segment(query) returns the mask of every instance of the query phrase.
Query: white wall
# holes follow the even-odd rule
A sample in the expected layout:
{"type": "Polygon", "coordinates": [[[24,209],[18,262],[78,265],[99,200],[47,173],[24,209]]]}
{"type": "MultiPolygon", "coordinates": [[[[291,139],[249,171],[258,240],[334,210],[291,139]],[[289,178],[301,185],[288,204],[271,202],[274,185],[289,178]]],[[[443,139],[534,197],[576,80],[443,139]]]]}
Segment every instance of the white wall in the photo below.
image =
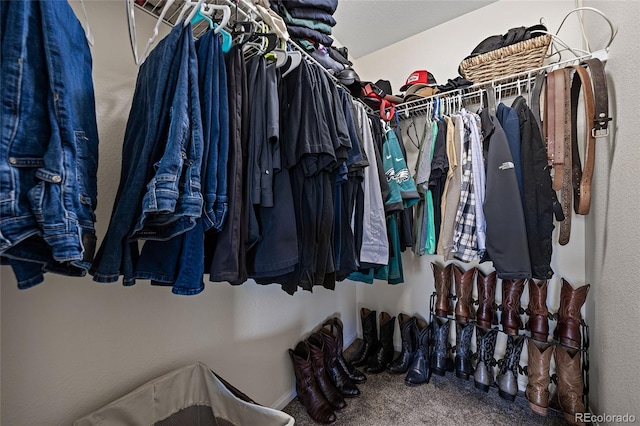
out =
{"type": "MultiPolygon", "coordinates": [[[[44,283],[29,290],[20,291],[9,268],[1,267],[1,375],[1,425],[38,425],[67,424],[121,396],[147,381],[176,368],[200,360],[261,404],[281,408],[293,397],[294,376],[286,350],[333,313],[341,314],[345,324],[345,338],[349,343],[355,336],[356,289],[352,282],[338,283],[336,292],[321,289],[289,296],[277,286],[259,286],[253,283],[234,288],[225,283],[207,283],[203,293],[196,296],[175,296],[165,287],[152,287],[144,280],[129,289],[119,283],[99,284],[91,280],[48,275],[44,283]]],[[[119,179],[122,141],[136,78],[136,71],[129,45],[123,1],[86,1],[92,30],[95,34],[95,45],[92,49],[100,138],[98,237],[100,242],[107,227],[119,179]]],[[[153,23],[150,17],[137,10],[138,39],[142,45],[151,34],[153,23]]],[[[79,6],[74,2],[77,15],[82,16],[79,6]]]]}
{"type": "MultiPolygon", "coordinates": [[[[433,73],[439,84],[458,76],[457,68],[461,60],[470,53],[479,42],[491,35],[504,33],[511,27],[535,25],[542,16],[547,20],[549,29],[555,31],[563,18],[573,7],[574,1],[522,1],[502,0],[484,7],[356,60],[353,66],[364,81],[375,81],[382,78],[390,80],[394,92],[398,92],[408,76],[416,69],[426,69],[433,73]]],[[[395,315],[401,312],[412,314],[418,313],[427,318],[429,314],[429,297],[434,291],[433,273],[430,265],[432,261],[443,262],[442,256],[427,256],[418,257],[407,251],[403,255],[405,284],[390,286],[383,282],[377,281],[372,285],[358,283],[358,306],[387,311],[395,315]]],[[[585,284],[585,219],[574,215],[570,243],[562,247],[555,243],[553,249],[552,267],[555,274],[549,285],[549,308],[555,312],[559,305],[561,278],[565,278],[576,287],[585,284]]],[[[576,20],[568,20],[559,35],[572,46],[581,47],[582,42],[576,20]]],[[[417,150],[406,136],[407,126],[411,120],[405,120],[403,126],[410,168],[414,167],[417,159],[417,150]]],[[[495,358],[500,359],[506,345],[506,336],[500,333],[495,358]]],[[[478,266],[485,272],[493,268],[489,262],[478,266]]],[[[526,366],[527,358],[526,349],[522,352],[521,363],[526,366]]],[[[528,295],[526,287],[521,303],[527,304],[528,295]]],[[[425,119],[419,118],[415,120],[419,130],[425,119]]],[[[526,377],[520,376],[521,390],[526,384],[526,377]]],[[[455,342],[455,329],[451,326],[451,342],[455,342]]],[[[466,269],[478,264],[466,264],[455,261],[466,269]]],[[[396,347],[400,345],[400,335],[395,332],[396,347]]],[[[498,284],[497,302],[501,300],[500,288],[498,284]]],[[[553,240],[558,240],[558,225],[553,240]]]]}
{"type": "MultiPolygon", "coordinates": [[[[640,298],[637,293],[640,267],[637,257],[640,252],[640,230],[637,219],[640,208],[638,193],[640,150],[636,128],[637,118],[636,106],[640,97],[640,87],[637,83],[637,70],[640,65],[640,30],[636,17],[640,15],[640,3],[633,1],[586,1],[584,5],[601,9],[619,28],[619,33],[610,50],[606,68],[609,92],[609,112],[613,120],[610,125],[611,134],[608,139],[598,139],[596,143],[596,160],[594,176],[592,212],[587,223],[587,231],[590,236],[587,247],[588,261],[587,276],[593,284],[587,308],[591,331],[591,366],[592,402],[594,412],[610,414],[632,414],[640,419],[640,375],[638,355],[640,351],[639,327],[640,319],[640,298]]],[[[594,48],[605,46],[609,36],[608,24],[595,14],[585,13],[587,34],[594,48]]]]}

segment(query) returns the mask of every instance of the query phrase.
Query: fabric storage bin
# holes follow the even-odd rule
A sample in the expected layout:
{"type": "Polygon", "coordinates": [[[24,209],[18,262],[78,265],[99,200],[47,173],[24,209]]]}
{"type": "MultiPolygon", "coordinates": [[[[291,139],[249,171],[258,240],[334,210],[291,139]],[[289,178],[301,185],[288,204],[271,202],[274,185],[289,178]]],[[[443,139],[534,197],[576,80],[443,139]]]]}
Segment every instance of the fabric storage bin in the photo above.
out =
{"type": "Polygon", "coordinates": [[[74,426],[108,425],[203,426],[236,426],[249,425],[272,426],[294,426],[294,419],[286,413],[252,403],[250,399],[231,386],[227,387],[207,366],[201,363],[191,365],[175,370],[145,384],[128,394],[98,410],[74,422],[74,426]]]}

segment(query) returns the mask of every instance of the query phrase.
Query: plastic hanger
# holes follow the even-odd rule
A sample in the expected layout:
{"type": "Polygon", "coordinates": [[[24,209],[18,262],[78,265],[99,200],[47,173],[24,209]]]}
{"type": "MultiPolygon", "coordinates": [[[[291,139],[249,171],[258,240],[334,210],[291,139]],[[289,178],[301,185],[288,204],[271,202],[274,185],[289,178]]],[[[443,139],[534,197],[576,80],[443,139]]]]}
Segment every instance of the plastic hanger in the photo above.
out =
{"type": "Polygon", "coordinates": [[[292,71],[299,66],[302,61],[302,56],[301,52],[297,51],[290,51],[290,50],[286,52],[288,56],[287,63],[283,67],[284,71],[282,73],[282,77],[284,77],[292,71]]]}
{"type": "Polygon", "coordinates": [[[158,18],[151,37],[148,41],[141,57],[138,57],[137,52],[137,46],[135,43],[135,21],[133,17],[133,0],[125,0],[129,5],[129,11],[128,15],[130,26],[130,38],[135,60],[137,65],[141,65],[148,56],[150,50],[158,35],[160,26],[166,14],[171,6],[176,0],[167,0],[158,18]],[[133,29],[133,37],[131,35],[133,29]]]}
{"type": "Polygon", "coordinates": [[[90,27],[90,25],[87,12],[86,11],[85,4],[84,0],[80,0],[85,22],[85,35],[89,44],[94,47],[94,37],[90,27]]]}
{"type": "Polygon", "coordinates": [[[194,17],[197,13],[201,13],[201,7],[205,0],[200,0],[194,1],[186,0],[176,21],[176,23],[182,22],[182,19],[189,8],[191,8],[191,11],[184,20],[183,27],[190,25],[194,17]]]}

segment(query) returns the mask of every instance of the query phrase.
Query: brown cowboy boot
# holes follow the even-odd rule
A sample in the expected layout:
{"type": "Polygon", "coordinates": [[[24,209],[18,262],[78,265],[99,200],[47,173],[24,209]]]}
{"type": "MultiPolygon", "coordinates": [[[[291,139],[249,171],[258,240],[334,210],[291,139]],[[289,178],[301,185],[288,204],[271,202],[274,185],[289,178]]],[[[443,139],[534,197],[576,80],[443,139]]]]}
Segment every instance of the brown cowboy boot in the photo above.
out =
{"type": "Polygon", "coordinates": [[[443,317],[446,317],[451,310],[450,301],[452,277],[452,272],[453,262],[443,267],[432,261],[432,267],[434,275],[434,279],[436,295],[435,310],[436,315],[443,317]]]}
{"type": "Polygon", "coordinates": [[[293,364],[296,381],[296,390],[298,399],[305,408],[310,417],[315,421],[326,424],[335,422],[336,418],[335,414],[325,397],[319,388],[315,379],[310,351],[307,342],[305,341],[298,343],[294,350],[288,349],[293,364]]]}
{"type": "Polygon", "coordinates": [[[476,268],[472,268],[465,272],[459,266],[455,265],[453,269],[456,296],[455,313],[456,319],[458,323],[465,324],[469,322],[469,320],[475,318],[474,312],[472,306],[473,300],[472,298],[473,284],[476,268]]]}
{"type": "Polygon", "coordinates": [[[501,322],[504,332],[509,335],[517,335],[520,328],[522,328],[522,321],[520,317],[520,299],[524,289],[524,279],[512,280],[506,280],[502,280],[502,309],[501,322]]]}
{"type": "Polygon", "coordinates": [[[542,416],[546,416],[549,403],[549,391],[550,377],[549,373],[551,357],[555,346],[546,344],[540,344],[529,338],[527,343],[528,357],[528,364],[527,368],[528,382],[524,395],[528,398],[530,408],[537,414],[542,416]]]}
{"type": "Polygon", "coordinates": [[[496,272],[494,271],[486,275],[479,269],[477,271],[476,280],[479,305],[476,313],[477,323],[478,326],[484,328],[491,328],[492,325],[498,325],[496,308],[495,307],[496,276],[496,272]]]}
{"type": "Polygon", "coordinates": [[[532,338],[542,342],[547,342],[549,330],[548,315],[548,309],[546,304],[548,283],[545,279],[537,283],[532,279],[528,279],[529,297],[528,310],[529,318],[526,325],[526,329],[530,330],[532,338]]]}
{"type": "Polygon", "coordinates": [[[586,299],[590,287],[589,283],[574,290],[570,283],[563,279],[560,298],[560,306],[558,312],[558,323],[554,332],[554,338],[563,345],[574,348],[579,348],[581,344],[580,324],[582,319],[580,310],[586,299]]]}
{"type": "Polygon", "coordinates": [[[345,407],[346,403],[340,392],[333,384],[330,380],[325,367],[324,354],[324,342],[321,336],[316,336],[315,338],[311,338],[307,341],[311,356],[314,375],[319,388],[333,409],[339,410],[345,407]]]}
{"type": "Polygon", "coordinates": [[[584,384],[582,375],[581,356],[581,352],[560,346],[555,346],[555,353],[556,373],[558,377],[557,395],[559,405],[563,412],[565,420],[572,425],[584,425],[584,423],[576,420],[575,413],[584,413],[585,409],[582,398],[584,391],[584,384]]]}

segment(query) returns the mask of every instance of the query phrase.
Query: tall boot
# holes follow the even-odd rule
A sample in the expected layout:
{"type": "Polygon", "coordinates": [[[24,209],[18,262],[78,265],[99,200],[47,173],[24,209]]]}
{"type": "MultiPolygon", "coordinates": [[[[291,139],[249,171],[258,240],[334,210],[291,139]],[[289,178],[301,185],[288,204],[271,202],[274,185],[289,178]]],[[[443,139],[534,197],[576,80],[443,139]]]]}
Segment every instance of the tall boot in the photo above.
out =
{"type": "Polygon", "coordinates": [[[476,336],[478,361],[475,369],[474,376],[475,387],[488,393],[490,386],[494,383],[493,368],[495,364],[494,355],[498,331],[495,329],[485,329],[478,327],[476,330],[476,336]]]}
{"type": "Polygon", "coordinates": [[[433,322],[431,323],[432,331],[433,348],[431,358],[431,366],[433,373],[443,376],[445,375],[446,371],[454,371],[453,363],[449,355],[449,337],[450,321],[438,318],[434,318],[433,322]]]}
{"type": "Polygon", "coordinates": [[[582,319],[580,310],[586,299],[590,286],[591,285],[587,284],[574,290],[570,283],[563,278],[560,299],[560,306],[558,312],[558,322],[553,337],[563,345],[574,348],[579,348],[581,344],[580,324],[582,319]]]}
{"type": "Polygon", "coordinates": [[[416,349],[414,357],[405,377],[405,384],[412,386],[420,385],[429,382],[431,374],[430,359],[430,352],[431,328],[424,320],[416,318],[412,325],[414,327],[414,331],[416,338],[416,349]]]}
{"type": "Polygon", "coordinates": [[[467,380],[469,376],[474,374],[471,359],[471,343],[473,334],[474,326],[472,323],[464,324],[457,323],[456,326],[457,337],[456,341],[455,372],[457,377],[467,380]]]}
{"type": "Polygon", "coordinates": [[[525,279],[519,279],[517,280],[502,280],[502,307],[501,322],[504,332],[509,335],[518,335],[518,330],[522,328],[522,321],[520,315],[520,301],[524,288],[525,279]]]}
{"type": "Polygon", "coordinates": [[[581,352],[560,346],[555,346],[555,353],[556,373],[558,377],[557,395],[559,405],[564,414],[565,420],[572,425],[583,425],[584,423],[575,421],[575,413],[584,413],[585,409],[582,398],[584,393],[584,384],[582,375],[581,360],[581,352]]]}
{"type": "Polygon", "coordinates": [[[412,363],[416,349],[417,351],[416,337],[414,333],[416,326],[416,317],[412,317],[403,313],[399,313],[398,319],[402,342],[401,354],[389,364],[388,369],[391,373],[400,374],[404,374],[412,363]]]}
{"type": "Polygon", "coordinates": [[[519,363],[524,341],[524,336],[508,336],[506,351],[501,363],[500,371],[496,379],[499,390],[499,394],[502,398],[510,401],[514,400],[518,390],[518,385],[517,380],[519,363]]]}
{"type": "Polygon", "coordinates": [[[533,339],[529,338],[527,342],[528,358],[527,375],[528,373],[528,383],[525,391],[525,395],[528,400],[531,410],[537,414],[543,416],[547,416],[548,407],[549,403],[550,365],[551,356],[554,350],[554,345],[536,343],[533,339]]]}
{"type": "Polygon", "coordinates": [[[342,369],[338,361],[337,347],[333,336],[325,331],[325,329],[322,329],[318,332],[313,334],[309,337],[309,341],[317,345],[322,345],[316,340],[320,338],[323,342],[323,347],[325,366],[329,378],[333,384],[344,397],[355,397],[360,395],[360,391],[346,373],[342,369]]]}
{"type": "Polygon", "coordinates": [[[385,370],[390,362],[393,360],[394,353],[393,338],[396,317],[391,317],[387,312],[381,312],[379,320],[380,324],[379,343],[378,350],[369,357],[365,371],[371,373],[376,374],[385,370]]]}
{"type": "Polygon", "coordinates": [[[495,307],[496,275],[496,270],[486,275],[479,269],[477,271],[476,280],[478,295],[478,301],[479,303],[476,314],[477,321],[477,325],[483,328],[491,328],[492,325],[498,325],[496,308],[495,307]]]}
{"type": "Polygon", "coordinates": [[[363,383],[366,381],[366,377],[362,372],[358,370],[350,363],[345,360],[343,354],[343,322],[337,317],[335,317],[330,319],[323,324],[325,332],[334,336],[338,354],[338,361],[343,371],[345,371],[351,380],[355,383],[363,383]]]}
{"type": "Polygon", "coordinates": [[[436,295],[435,310],[436,315],[443,317],[447,317],[451,310],[450,302],[451,294],[452,274],[453,262],[443,267],[432,261],[432,267],[434,275],[434,279],[436,295]]]}
{"type": "Polygon", "coordinates": [[[455,265],[453,269],[456,297],[455,310],[455,315],[457,323],[465,324],[475,317],[472,306],[473,300],[472,298],[473,284],[476,268],[472,268],[464,272],[459,266],[455,265]]]}
{"type": "Polygon", "coordinates": [[[352,366],[360,366],[365,365],[371,354],[377,351],[379,343],[378,341],[376,321],[376,311],[372,311],[366,308],[362,308],[360,314],[363,333],[363,343],[358,352],[351,361],[352,366]]]}
{"type": "Polygon", "coordinates": [[[329,379],[325,366],[324,355],[324,342],[322,338],[317,332],[314,337],[308,339],[308,345],[311,356],[314,375],[319,388],[333,409],[339,410],[347,406],[341,394],[329,379]]]}
{"type": "Polygon", "coordinates": [[[310,352],[307,341],[299,342],[294,350],[289,349],[289,354],[292,361],[296,380],[296,390],[298,399],[305,408],[310,417],[314,420],[321,423],[327,424],[335,422],[336,418],[335,414],[331,407],[318,386],[315,379],[310,352]]]}
{"type": "Polygon", "coordinates": [[[545,279],[537,283],[532,279],[528,279],[529,297],[528,310],[529,318],[525,327],[531,332],[531,337],[536,340],[543,342],[548,340],[549,327],[548,316],[549,312],[546,304],[547,296],[548,283],[545,279]]]}

